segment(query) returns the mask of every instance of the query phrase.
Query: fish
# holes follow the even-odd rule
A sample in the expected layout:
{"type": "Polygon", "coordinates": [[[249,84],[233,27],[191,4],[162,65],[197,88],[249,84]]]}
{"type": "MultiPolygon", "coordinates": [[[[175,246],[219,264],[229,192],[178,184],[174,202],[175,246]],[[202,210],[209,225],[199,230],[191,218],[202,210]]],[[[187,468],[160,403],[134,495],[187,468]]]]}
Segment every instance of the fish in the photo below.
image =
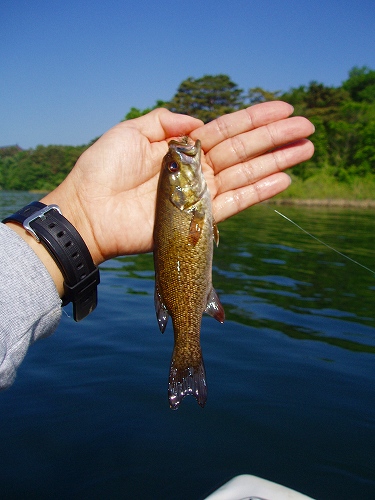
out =
{"type": "Polygon", "coordinates": [[[223,324],[225,317],[224,309],[212,284],[213,242],[219,243],[219,232],[212,214],[211,196],[202,171],[201,160],[201,144],[198,139],[195,143],[186,136],[178,140],[171,140],[168,145],[168,151],[163,159],[157,189],[154,235],[155,292],[154,297],[156,316],[160,331],[164,333],[170,316],[172,320],[174,335],[174,345],[170,368],[168,387],[169,408],[177,409],[185,396],[193,395],[201,407],[205,405],[207,398],[207,383],[200,341],[200,335],[202,318],[204,311],[223,324]]]}

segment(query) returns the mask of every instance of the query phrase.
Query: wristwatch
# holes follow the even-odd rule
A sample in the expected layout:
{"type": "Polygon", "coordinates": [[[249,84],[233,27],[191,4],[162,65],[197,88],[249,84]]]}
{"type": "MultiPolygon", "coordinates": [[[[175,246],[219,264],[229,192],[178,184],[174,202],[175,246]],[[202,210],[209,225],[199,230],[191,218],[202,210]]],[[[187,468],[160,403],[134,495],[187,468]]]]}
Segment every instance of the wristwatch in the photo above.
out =
{"type": "Polygon", "coordinates": [[[39,242],[45,247],[57,264],[64,278],[64,295],[62,299],[64,306],[72,301],[73,306],[73,316],[75,321],[80,321],[93,311],[97,305],[97,286],[100,281],[99,269],[94,263],[90,253],[84,241],[76,229],[62,214],[60,208],[56,205],[46,205],[40,202],[33,202],[2,221],[3,223],[14,222],[23,226],[39,242]]]}

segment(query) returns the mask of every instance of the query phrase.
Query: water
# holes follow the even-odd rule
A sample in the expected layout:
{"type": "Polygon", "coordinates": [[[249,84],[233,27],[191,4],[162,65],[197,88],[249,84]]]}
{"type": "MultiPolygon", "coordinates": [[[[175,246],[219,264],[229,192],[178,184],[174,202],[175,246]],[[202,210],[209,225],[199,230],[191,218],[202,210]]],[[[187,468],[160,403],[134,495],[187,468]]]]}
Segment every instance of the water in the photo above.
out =
{"type": "MultiPolygon", "coordinates": [[[[224,326],[205,316],[203,321],[202,340],[209,390],[207,406],[202,410],[191,397],[184,400],[178,412],[169,410],[167,398],[167,378],[173,339],[170,324],[163,336],[159,332],[153,308],[153,268],[151,255],[132,256],[113,260],[102,265],[98,309],[78,325],[65,313],[56,333],[31,347],[12,388],[0,394],[0,492],[8,498],[104,498],[201,499],[237,473],[255,474],[322,499],[375,498],[375,276],[318,243],[274,212],[271,205],[258,206],[220,225],[221,241],[215,253],[213,279],[228,316],[224,326]]],[[[374,245],[375,217],[371,210],[284,207],[281,211],[317,237],[375,271],[374,245]]],[[[32,194],[0,193],[0,217],[36,198],[32,194]]]]}

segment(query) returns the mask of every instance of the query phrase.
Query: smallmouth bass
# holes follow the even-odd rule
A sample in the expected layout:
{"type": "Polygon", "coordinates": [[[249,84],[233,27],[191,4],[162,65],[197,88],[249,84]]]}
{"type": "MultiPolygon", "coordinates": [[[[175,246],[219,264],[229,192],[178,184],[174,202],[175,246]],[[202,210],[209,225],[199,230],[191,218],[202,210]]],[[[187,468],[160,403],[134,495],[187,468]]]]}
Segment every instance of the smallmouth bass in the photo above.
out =
{"type": "Polygon", "coordinates": [[[173,140],[169,142],[169,149],[163,160],[158,184],[154,233],[155,297],[155,309],[160,331],[164,332],[170,315],[172,319],[174,332],[174,347],[170,369],[168,390],[169,404],[172,409],[177,409],[185,396],[193,394],[200,406],[204,407],[207,397],[207,384],[200,343],[200,332],[202,316],[205,311],[223,324],[225,317],[224,310],[212,285],[212,271],[213,239],[218,244],[219,233],[212,215],[211,198],[201,167],[201,145],[199,140],[192,144],[186,136],[179,141],[173,140]]]}

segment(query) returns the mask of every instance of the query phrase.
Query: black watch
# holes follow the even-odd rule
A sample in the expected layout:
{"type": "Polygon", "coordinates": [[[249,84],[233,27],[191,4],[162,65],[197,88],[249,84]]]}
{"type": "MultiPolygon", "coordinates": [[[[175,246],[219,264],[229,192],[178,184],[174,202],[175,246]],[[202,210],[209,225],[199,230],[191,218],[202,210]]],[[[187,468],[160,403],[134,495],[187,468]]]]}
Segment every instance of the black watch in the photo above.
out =
{"type": "Polygon", "coordinates": [[[94,263],[87,247],[81,236],[74,227],[61,213],[60,208],[56,205],[46,205],[40,202],[33,202],[2,221],[2,223],[15,222],[22,225],[26,230],[34,236],[37,241],[42,243],[55,261],[64,276],[64,289],[63,306],[72,301],[74,321],[80,321],[93,311],[97,305],[97,286],[100,281],[99,269],[94,263]]]}

